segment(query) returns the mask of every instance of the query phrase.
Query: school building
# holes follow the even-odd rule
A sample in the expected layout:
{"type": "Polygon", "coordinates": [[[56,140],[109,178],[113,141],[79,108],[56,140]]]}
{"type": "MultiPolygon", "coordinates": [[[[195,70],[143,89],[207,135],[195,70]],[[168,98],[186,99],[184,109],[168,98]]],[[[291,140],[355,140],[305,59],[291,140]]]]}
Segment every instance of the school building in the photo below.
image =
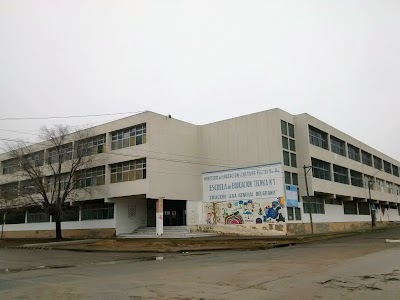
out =
{"type": "MultiPolygon", "coordinates": [[[[69,200],[70,217],[62,223],[63,237],[109,237],[132,233],[139,228],[156,226],[157,201],[162,201],[163,205],[161,215],[164,226],[185,226],[189,231],[212,232],[227,234],[271,235],[317,233],[359,229],[371,227],[371,213],[375,214],[377,225],[400,221],[400,183],[399,170],[400,162],[307,114],[293,115],[278,108],[203,125],[196,125],[148,111],[101,125],[92,128],[91,142],[96,149],[95,165],[85,172],[85,185],[93,189],[93,193],[69,200]]],[[[4,227],[4,237],[48,237],[54,235],[55,223],[38,208],[19,206],[9,210],[4,227]]],[[[16,162],[3,153],[1,157],[0,193],[11,184],[21,188],[25,182],[15,180],[15,172],[20,172],[16,162]]],[[[32,145],[44,164],[48,163],[51,152],[42,145],[32,145]]],[[[73,152],[75,141],[71,141],[67,148],[73,152]]]]}

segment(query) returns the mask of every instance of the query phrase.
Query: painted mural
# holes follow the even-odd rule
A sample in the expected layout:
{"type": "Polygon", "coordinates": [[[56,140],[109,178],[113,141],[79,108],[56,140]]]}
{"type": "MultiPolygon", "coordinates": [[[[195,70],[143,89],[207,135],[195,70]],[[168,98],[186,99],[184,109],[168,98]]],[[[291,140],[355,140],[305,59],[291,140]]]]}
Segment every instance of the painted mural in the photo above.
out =
{"type": "Polygon", "coordinates": [[[231,201],[204,203],[204,211],[206,224],[211,225],[239,225],[246,224],[250,225],[263,224],[284,223],[286,219],[285,216],[285,201],[283,197],[267,199],[259,199],[255,200],[247,199],[235,201],[231,201]]]}

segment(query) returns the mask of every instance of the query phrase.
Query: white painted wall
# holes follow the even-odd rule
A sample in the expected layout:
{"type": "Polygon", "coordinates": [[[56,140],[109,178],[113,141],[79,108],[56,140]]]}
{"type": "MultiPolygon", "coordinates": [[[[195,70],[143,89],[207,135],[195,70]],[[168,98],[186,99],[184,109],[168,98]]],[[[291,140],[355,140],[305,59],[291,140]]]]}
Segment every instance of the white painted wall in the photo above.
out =
{"type": "MultiPolygon", "coordinates": [[[[115,219],[109,219],[105,220],[98,220],[80,221],[66,222],[62,222],[61,226],[62,230],[75,229],[88,229],[111,228],[115,228],[115,219]]],[[[6,224],[4,227],[4,231],[18,231],[41,230],[55,230],[55,222],[47,222],[45,223],[36,223],[14,224],[6,224]]]]}
{"type": "Polygon", "coordinates": [[[115,206],[114,210],[116,222],[116,234],[130,233],[137,229],[138,227],[147,225],[147,199],[136,199],[127,197],[123,199],[117,199],[115,202],[115,206]]]}
{"type": "Polygon", "coordinates": [[[186,209],[187,225],[196,225],[204,223],[203,221],[202,223],[202,214],[203,216],[202,209],[202,201],[187,201],[186,204],[186,209]]]}
{"type": "MultiPolygon", "coordinates": [[[[325,214],[312,214],[313,222],[317,223],[330,222],[371,222],[371,215],[350,215],[344,214],[344,210],[343,205],[337,205],[325,204],[325,214]]],[[[400,221],[400,216],[397,209],[388,208],[389,210],[386,209],[384,215],[380,209],[376,211],[376,221],[400,221]]],[[[303,203],[301,203],[300,206],[302,213],[302,221],[289,221],[289,223],[309,223],[310,221],[309,214],[307,213],[305,214],[303,210],[303,203]]]]}

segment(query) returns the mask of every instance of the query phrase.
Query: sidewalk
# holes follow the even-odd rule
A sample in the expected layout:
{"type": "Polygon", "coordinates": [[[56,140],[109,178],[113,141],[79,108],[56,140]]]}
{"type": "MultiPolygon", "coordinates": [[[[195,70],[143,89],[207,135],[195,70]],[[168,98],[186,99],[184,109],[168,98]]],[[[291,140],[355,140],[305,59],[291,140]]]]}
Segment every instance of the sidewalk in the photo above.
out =
{"type": "Polygon", "coordinates": [[[221,236],[194,238],[190,239],[174,238],[165,239],[161,238],[153,239],[96,239],[55,241],[42,243],[40,240],[25,244],[14,245],[16,244],[7,245],[7,241],[0,241],[6,243],[5,247],[9,248],[28,249],[43,249],[64,250],[88,252],[109,252],[132,253],[168,253],[223,250],[258,250],[289,246],[297,244],[347,236],[379,231],[386,230],[386,227],[360,231],[296,236],[221,236]]]}
{"type": "Polygon", "coordinates": [[[90,252],[115,252],[138,253],[168,253],[225,250],[257,250],[294,245],[300,243],[351,235],[357,233],[337,233],[333,234],[329,234],[309,236],[289,236],[264,237],[242,236],[222,236],[202,238],[184,239],[165,239],[161,238],[157,239],[95,239],[66,241],[42,243],[26,244],[19,246],[12,246],[7,248],[32,249],[43,249],[64,250],[90,252]]]}

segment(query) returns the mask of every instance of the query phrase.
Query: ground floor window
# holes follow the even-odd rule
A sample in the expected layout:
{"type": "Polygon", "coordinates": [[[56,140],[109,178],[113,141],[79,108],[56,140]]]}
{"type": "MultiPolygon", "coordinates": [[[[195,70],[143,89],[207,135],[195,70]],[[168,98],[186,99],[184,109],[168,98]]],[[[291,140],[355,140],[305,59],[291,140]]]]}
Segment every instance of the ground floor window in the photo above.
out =
{"type": "Polygon", "coordinates": [[[344,201],[343,204],[344,210],[344,214],[348,214],[357,215],[358,213],[357,207],[357,203],[353,201],[344,201]]]}
{"type": "Polygon", "coordinates": [[[301,220],[301,209],[297,207],[287,207],[288,216],[288,220],[290,221],[297,220],[301,220]]]}
{"type": "Polygon", "coordinates": [[[342,205],[342,201],[338,199],[325,199],[325,204],[336,205],[342,205]]]}
{"type": "Polygon", "coordinates": [[[310,198],[303,198],[303,205],[304,213],[324,214],[325,214],[324,200],[312,197],[308,197],[310,198]]]}
{"type": "Polygon", "coordinates": [[[359,201],[358,206],[359,215],[370,215],[370,204],[367,202],[360,202],[359,201]]]}
{"type": "Polygon", "coordinates": [[[79,221],[79,206],[70,206],[68,205],[63,211],[61,217],[62,222],[75,221],[79,221]]]}
{"type": "Polygon", "coordinates": [[[41,223],[50,222],[50,215],[39,208],[29,208],[27,214],[27,223],[41,223]]]}
{"type": "Polygon", "coordinates": [[[25,211],[23,210],[9,209],[11,210],[0,212],[1,223],[3,222],[3,218],[4,214],[6,215],[5,224],[24,224],[25,222],[25,211]]]}
{"type": "Polygon", "coordinates": [[[81,213],[81,220],[94,220],[109,219],[113,219],[114,217],[114,203],[106,203],[98,201],[88,201],[84,203],[83,202],[81,213]]]}

